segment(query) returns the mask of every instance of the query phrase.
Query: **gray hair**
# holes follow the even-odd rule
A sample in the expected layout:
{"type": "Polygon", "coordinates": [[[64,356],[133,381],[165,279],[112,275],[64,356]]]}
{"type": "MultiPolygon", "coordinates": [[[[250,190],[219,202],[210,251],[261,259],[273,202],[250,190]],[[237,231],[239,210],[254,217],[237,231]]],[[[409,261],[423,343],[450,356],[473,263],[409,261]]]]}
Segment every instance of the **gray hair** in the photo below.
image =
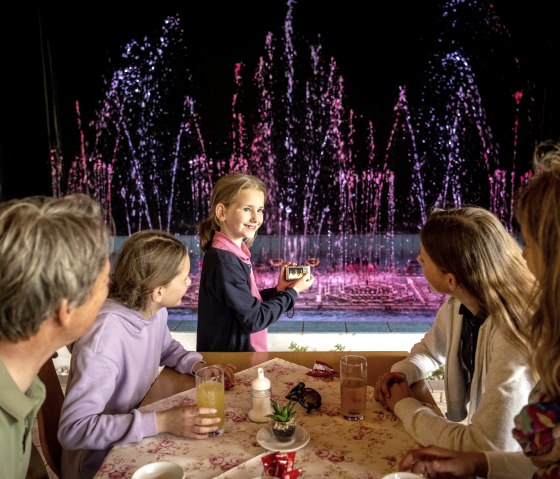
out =
{"type": "Polygon", "coordinates": [[[0,340],[15,342],[28,339],[37,333],[41,323],[55,312],[63,299],[67,299],[71,308],[77,307],[85,302],[98,276],[106,264],[108,257],[108,244],[109,230],[105,223],[101,206],[86,195],[75,194],[60,198],[37,196],[0,203],[0,340]]]}

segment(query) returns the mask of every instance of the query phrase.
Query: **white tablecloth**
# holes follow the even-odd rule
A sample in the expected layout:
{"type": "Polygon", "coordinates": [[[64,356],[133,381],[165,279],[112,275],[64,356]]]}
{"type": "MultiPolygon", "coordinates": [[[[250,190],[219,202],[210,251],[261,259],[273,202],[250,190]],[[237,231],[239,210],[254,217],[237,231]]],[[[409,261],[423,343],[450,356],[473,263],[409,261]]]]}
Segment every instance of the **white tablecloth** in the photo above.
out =
{"type": "MultiPolygon", "coordinates": [[[[327,380],[306,375],[308,368],[279,359],[274,359],[237,373],[235,386],[225,394],[226,421],[224,434],[207,440],[191,440],[167,434],[147,438],[138,443],[113,447],[95,477],[99,479],[128,479],[137,468],[150,462],[165,460],[176,462],[184,468],[187,478],[205,479],[210,478],[235,479],[259,477],[262,472],[261,456],[271,453],[257,443],[256,434],[264,424],[253,423],[247,418],[248,411],[251,407],[251,382],[257,375],[257,367],[263,367],[272,384],[272,399],[283,401],[286,394],[301,381],[318,391],[322,397],[322,407],[308,414],[298,405],[297,423],[310,434],[310,443],[296,452],[295,467],[302,467],[305,479],[330,477],[337,478],[361,478],[374,479],[397,470],[399,459],[410,449],[418,446],[404,430],[400,422],[392,413],[385,411],[373,398],[373,388],[368,387],[368,401],[365,420],[356,422],[347,421],[339,414],[340,398],[338,377],[327,380]]],[[[143,410],[161,410],[177,405],[195,404],[195,390],[191,389],[147,406],[143,410]]]]}

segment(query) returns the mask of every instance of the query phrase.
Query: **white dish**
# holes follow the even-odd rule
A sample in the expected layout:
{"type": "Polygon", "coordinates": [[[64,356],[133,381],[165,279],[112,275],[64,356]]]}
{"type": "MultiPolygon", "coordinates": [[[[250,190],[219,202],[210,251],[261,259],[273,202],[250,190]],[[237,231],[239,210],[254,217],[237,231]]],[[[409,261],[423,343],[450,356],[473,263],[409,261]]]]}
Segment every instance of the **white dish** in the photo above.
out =
{"type": "Polygon", "coordinates": [[[184,479],[185,475],[184,471],[180,465],[169,461],[162,461],[148,464],[141,467],[134,472],[131,479],[184,479]]]}
{"type": "Polygon", "coordinates": [[[394,472],[383,477],[382,479],[424,479],[424,476],[418,475],[414,473],[408,472],[394,472]]]}
{"type": "Polygon", "coordinates": [[[257,432],[256,439],[261,446],[271,451],[288,452],[295,451],[307,445],[310,439],[309,433],[301,426],[296,426],[296,430],[292,439],[287,442],[278,442],[272,433],[270,425],[268,425],[263,427],[257,432]]]}

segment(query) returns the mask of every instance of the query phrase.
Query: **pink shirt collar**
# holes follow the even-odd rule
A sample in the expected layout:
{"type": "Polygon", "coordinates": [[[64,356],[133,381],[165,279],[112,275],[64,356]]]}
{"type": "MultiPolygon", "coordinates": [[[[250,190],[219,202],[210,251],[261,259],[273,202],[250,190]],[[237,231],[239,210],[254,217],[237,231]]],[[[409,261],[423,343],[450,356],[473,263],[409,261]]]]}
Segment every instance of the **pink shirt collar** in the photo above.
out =
{"type": "Polygon", "coordinates": [[[242,243],[240,247],[235,243],[226,235],[216,230],[212,243],[212,247],[228,251],[240,258],[244,263],[250,264],[251,253],[244,242],[242,243]]]}

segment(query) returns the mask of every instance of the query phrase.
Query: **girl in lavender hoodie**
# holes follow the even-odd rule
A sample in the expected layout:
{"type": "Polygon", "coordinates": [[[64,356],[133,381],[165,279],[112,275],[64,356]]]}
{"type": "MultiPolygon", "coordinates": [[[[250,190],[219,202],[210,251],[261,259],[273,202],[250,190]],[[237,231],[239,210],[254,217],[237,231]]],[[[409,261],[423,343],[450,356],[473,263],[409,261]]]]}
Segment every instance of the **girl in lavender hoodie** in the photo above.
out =
{"type": "Polygon", "coordinates": [[[287,263],[281,268],[277,287],[261,290],[257,288],[251,263],[249,250],[263,221],[267,189],[257,177],[242,173],[233,173],[220,178],[211,192],[210,216],[199,225],[201,249],[205,252],[200,281],[197,330],[197,351],[267,351],[267,327],[279,319],[282,313],[292,308],[298,294],[310,288],[314,281],[310,273],[294,281],[286,281],[285,276],[285,267],[294,263],[287,263]]]}
{"type": "MultiPolygon", "coordinates": [[[[187,249],[180,240],[165,232],[148,230],[133,234],[120,249],[112,271],[108,299],[103,306],[92,329],[73,344],[70,373],[59,426],[58,437],[63,448],[62,467],[63,477],[84,479],[93,477],[109,449],[114,445],[130,443],[165,432],[194,439],[206,439],[209,432],[217,430],[218,418],[204,418],[200,415],[214,413],[215,409],[192,406],[178,406],[165,411],[144,412],[137,409],[159,372],[159,366],[168,366],[181,373],[192,374],[205,365],[199,353],[186,351],[182,345],[171,337],[167,324],[167,308],[179,305],[191,281],[189,277],[190,263],[187,249]]],[[[228,365],[222,368],[229,380],[233,381],[233,366],[228,365]]]]}

